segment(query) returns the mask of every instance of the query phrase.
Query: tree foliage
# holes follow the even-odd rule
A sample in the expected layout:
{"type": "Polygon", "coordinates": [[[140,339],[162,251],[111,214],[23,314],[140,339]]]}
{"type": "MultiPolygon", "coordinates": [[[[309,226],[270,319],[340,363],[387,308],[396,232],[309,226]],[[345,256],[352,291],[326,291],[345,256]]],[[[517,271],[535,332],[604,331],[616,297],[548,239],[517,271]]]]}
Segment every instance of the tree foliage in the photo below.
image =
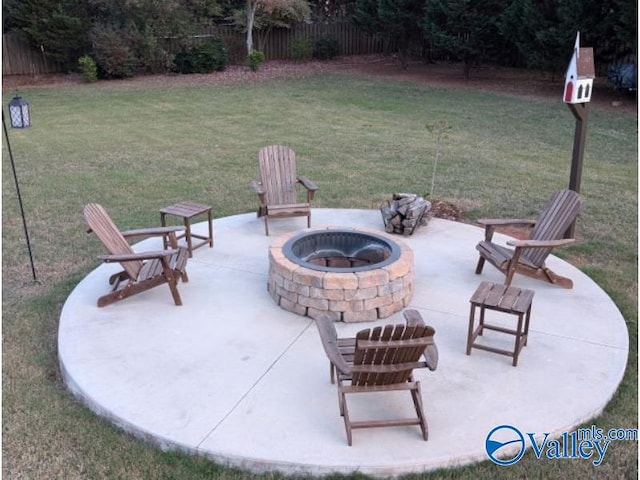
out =
{"type": "Polygon", "coordinates": [[[494,63],[543,69],[557,72],[565,68],[571,53],[577,30],[582,32],[583,45],[595,47],[596,63],[604,64],[637,51],[637,5],[635,0],[428,0],[421,1],[402,0],[352,0],[353,21],[364,30],[395,43],[402,58],[407,48],[407,38],[417,38],[427,44],[434,55],[462,62],[467,76],[472,67],[486,61],[494,63]]]}
{"type": "Polygon", "coordinates": [[[255,30],[257,40],[257,50],[263,51],[267,37],[274,28],[289,28],[298,23],[309,21],[311,14],[309,3],[305,0],[247,0],[246,4],[243,9],[237,8],[230,17],[236,26],[246,32],[247,55],[251,53],[254,49],[253,34],[255,30]]]}
{"type": "Polygon", "coordinates": [[[426,0],[425,13],[423,24],[425,34],[431,46],[450,55],[464,63],[465,76],[469,75],[471,67],[480,63],[488,56],[489,52],[497,50],[501,40],[498,34],[497,19],[506,6],[506,0],[488,0],[480,2],[471,0],[450,0],[446,1],[432,0],[426,0]]]}
{"type": "Polygon", "coordinates": [[[159,2],[155,0],[87,0],[94,23],[90,31],[94,52],[99,65],[107,76],[129,76],[132,69],[141,68],[149,72],[163,72],[171,68],[173,59],[168,50],[167,38],[185,39],[201,31],[203,25],[208,24],[221,13],[219,4],[214,0],[166,0],[159,2]]]}
{"type": "Polygon", "coordinates": [[[637,0],[305,0],[3,0],[3,30],[21,31],[34,47],[42,50],[46,56],[73,68],[81,55],[89,54],[98,62],[102,75],[125,76],[138,69],[154,72],[166,71],[173,65],[168,46],[169,39],[183,48],[189,47],[192,35],[202,33],[202,28],[230,18],[247,33],[248,52],[252,50],[254,29],[260,49],[272,28],[287,28],[300,21],[326,21],[343,17],[349,18],[361,28],[393,45],[404,65],[408,56],[418,50],[412,47],[427,45],[432,55],[463,62],[467,74],[473,66],[485,61],[560,72],[566,67],[578,29],[583,45],[594,47],[596,67],[637,53],[637,0]]]}
{"type": "Polygon", "coordinates": [[[69,67],[73,66],[88,44],[88,30],[90,20],[83,1],[76,0],[4,0],[3,5],[3,26],[21,31],[32,45],[43,51],[46,56],[69,67]]]}
{"type": "Polygon", "coordinates": [[[89,53],[96,59],[102,75],[119,77],[131,75],[138,67],[152,72],[166,71],[170,67],[172,59],[167,50],[166,39],[171,38],[186,38],[201,31],[203,25],[210,24],[223,13],[218,0],[9,0],[3,6],[3,12],[9,17],[3,20],[4,27],[22,31],[33,45],[44,50],[46,56],[74,67],[79,57],[89,53]]]}
{"type": "Polygon", "coordinates": [[[422,32],[418,20],[424,17],[425,0],[354,0],[352,18],[354,23],[363,30],[384,39],[396,45],[402,65],[406,68],[406,63],[409,53],[411,42],[422,39],[422,32]]]}

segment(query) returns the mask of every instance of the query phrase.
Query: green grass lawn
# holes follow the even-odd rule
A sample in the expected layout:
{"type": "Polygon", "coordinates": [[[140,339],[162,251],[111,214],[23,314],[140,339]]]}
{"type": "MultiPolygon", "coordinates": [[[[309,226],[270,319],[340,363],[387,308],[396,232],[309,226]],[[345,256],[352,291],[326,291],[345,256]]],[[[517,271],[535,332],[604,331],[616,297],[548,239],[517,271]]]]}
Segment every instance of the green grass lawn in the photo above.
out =
{"type": "MultiPolygon", "coordinates": [[[[248,183],[257,176],[257,149],[269,144],[287,144],[298,153],[299,170],[319,184],[316,207],[373,208],[394,191],[410,191],[453,202],[464,210],[466,222],[481,217],[534,217],[553,190],[567,187],[575,119],[561,101],[523,99],[495,94],[440,89],[355,74],[318,73],[300,77],[230,85],[148,86],[115,82],[19,90],[31,105],[33,128],[9,131],[30,232],[39,284],[32,285],[27,251],[7,152],[3,149],[3,474],[8,478],[136,478],[145,479],[246,478],[254,476],[179,453],[163,452],[123,433],[76,402],[61,382],[57,361],[56,340],[59,313],[71,289],[98,264],[96,256],[103,253],[96,240],[86,234],[81,207],[90,201],[103,204],[121,229],[159,224],[158,208],[186,199],[212,204],[216,218],[251,211],[258,205],[248,183]],[[424,127],[441,119],[453,126],[443,138],[433,191],[429,193],[437,145],[436,136],[424,127]]],[[[638,370],[637,359],[638,146],[636,116],[593,108],[589,123],[582,186],[585,207],[577,225],[578,244],[556,253],[585,271],[614,299],[627,322],[630,336],[630,355],[623,383],[601,417],[588,422],[602,428],[637,427],[638,370]]],[[[513,467],[498,467],[489,462],[463,469],[435,472],[420,478],[637,478],[638,443],[621,441],[610,447],[603,464],[596,468],[588,461],[539,460],[529,453],[513,467]]]]}

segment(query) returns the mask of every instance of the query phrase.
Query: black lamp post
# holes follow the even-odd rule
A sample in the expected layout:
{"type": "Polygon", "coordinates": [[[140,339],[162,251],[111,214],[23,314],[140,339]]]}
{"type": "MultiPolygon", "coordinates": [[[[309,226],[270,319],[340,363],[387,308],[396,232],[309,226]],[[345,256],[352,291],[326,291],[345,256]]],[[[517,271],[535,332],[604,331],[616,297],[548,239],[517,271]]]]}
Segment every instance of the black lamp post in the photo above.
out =
{"type": "MultiPolygon", "coordinates": [[[[37,283],[35,268],[26,220],[17,176],[11,147],[5,119],[5,113],[3,109],[2,116],[2,121],[5,138],[13,175],[16,187],[19,204],[23,225],[30,261],[33,281],[37,283]]],[[[12,128],[25,128],[30,126],[30,118],[28,102],[16,95],[9,104],[9,110],[12,128]]]]}

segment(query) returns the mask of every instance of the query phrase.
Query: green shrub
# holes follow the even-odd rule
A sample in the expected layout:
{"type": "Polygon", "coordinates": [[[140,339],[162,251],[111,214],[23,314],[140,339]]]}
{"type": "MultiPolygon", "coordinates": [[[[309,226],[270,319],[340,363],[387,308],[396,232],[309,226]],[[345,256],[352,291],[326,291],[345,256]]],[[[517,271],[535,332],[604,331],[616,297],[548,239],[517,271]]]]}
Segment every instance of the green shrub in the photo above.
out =
{"type": "Polygon", "coordinates": [[[91,33],[91,38],[94,50],[94,57],[98,67],[100,76],[106,78],[121,78],[132,77],[138,64],[137,60],[130,46],[133,42],[135,35],[125,29],[120,29],[110,26],[95,26],[91,33]]]}
{"type": "Polygon", "coordinates": [[[313,51],[313,57],[321,60],[332,59],[340,55],[340,45],[337,39],[327,37],[323,37],[316,40],[313,51]]]}
{"type": "Polygon", "coordinates": [[[313,55],[314,45],[312,39],[308,38],[297,38],[292,43],[291,52],[293,60],[306,60],[311,59],[313,55]]]}
{"type": "Polygon", "coordinates": [[[137,48],[141,68],[151,73],[165,73],[171,69],[173,65],[173,56],[163,47],[163,43],[158,41],[158,37],[147,28],[141,35],[137,48]]]}
{"type": "Polygon", "coordinates": [[[188,74],[193,73],[208,73],[224,70],[228,64],[228,55],[226,47],[221,38],[215,38],[210,41],[200,43],[182,51],[177,54],[174,59],[174,70],[180,73],[188,74]]]}
{"type": "Polygon", "coordinates": [[[266,58],[263,52],[254,50],[248,56],[248,60],[250,69],[254,72],[256,72],[264,62],[265,62],[266,58]]]}
{"type": "Polygon", "coordinates": [[[98,80],[98,70],[97,65],[93,58],[87,55],[84,55],[78,59],[78,66],[81,73],[86,82],[92,83],[98,80]]]}

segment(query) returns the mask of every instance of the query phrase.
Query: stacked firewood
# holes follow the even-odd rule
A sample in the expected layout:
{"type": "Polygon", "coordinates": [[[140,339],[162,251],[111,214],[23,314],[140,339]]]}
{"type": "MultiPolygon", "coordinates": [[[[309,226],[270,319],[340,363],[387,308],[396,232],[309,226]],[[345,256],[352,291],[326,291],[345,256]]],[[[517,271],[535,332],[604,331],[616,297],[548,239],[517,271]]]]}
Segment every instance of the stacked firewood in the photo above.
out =
{"type": "Polygon", "coordinates": [[[421,225],[426,225],[428,218],[427,214],[431,207],[431,203],[420,196],[410,193],[394,193],[391,200],[386,200],[381,204],[380,208],[385,227],[386,232],[407,235],[411,235],[421,225]]]}

